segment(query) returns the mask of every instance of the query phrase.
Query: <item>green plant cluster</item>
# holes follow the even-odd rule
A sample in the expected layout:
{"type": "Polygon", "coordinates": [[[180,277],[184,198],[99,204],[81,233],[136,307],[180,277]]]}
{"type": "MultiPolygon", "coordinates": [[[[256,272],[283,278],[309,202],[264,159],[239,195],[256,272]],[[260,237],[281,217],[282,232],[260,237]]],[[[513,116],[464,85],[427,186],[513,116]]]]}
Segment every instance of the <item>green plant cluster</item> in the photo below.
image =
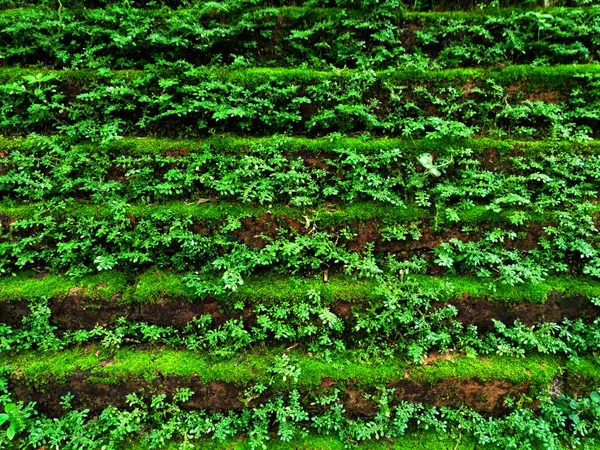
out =
{"type": "Polygon", "coordinates": [[[542,226],[535,226],[518,213],[513,213],[504,224],[476,223],[456,229],[459,214],[442,224],[431,221],[386,221],[385,215],[379,223],[372,221],[365,236],[365,225],[354,221],[320,225],[319,218],[328,215],[319,212],[303,214],[301,223],[286,216],[274,216],[268,213],[254,218],[249,212],[227,215],[217,222],[194,220],[190,214],[165,207],[152,210],[148,215],[135,216],[127,204],[115,202],[107,209],[88,213],[70,208],[66,202],[50,202],[27,210],[31,213],[17,220],[4,215],[4,229],[0,241],[0,272],[13,273],[21,270],[60,271],[75,276],[115,269],[131,273],[152,266],[179,271],[196,271],[187,279],[200,295],[219,293],[225,289],[234,290],[243,283],[243,278],[267,267],[281,274],[315,275],[329,270],[363,278],[369,278],[406,269],[414,273],[435,272],[433,268],[443,268],[452,274],[469,274],[491,278],[512,285],[527,282],[540,283],[552,275],[566,274],[600,276],[600,256],[598,252],[598,235],[589,203],[581,203],[568,212],[560,211],[542,226]],[[420,243],[426,228],[430,242],[420,243]],[[222,276],[221,286],[215,285],[213,277],[222,276]]]}
{"type": "Polygon", "coordinates": [[[270,305],[260,303],[252,310],[253,320],[243,319],[248,312],[240,301],[222,324],[215,323],[210,314],[198,315],[181,327],[156,325],[137,320],[129,320],[123,315],[110,325],[97,325],[91,329],[78,329],[59,332],[52,322],[51,310],[46,299],[33,300],[28,303],[30,314],[22,319],[22,326],[16,327],[0,324],[0,353],[28,350],[48,351],[64,349],[74,345],[100,342],[103,347],[111,351],[132,343],[172,347],[205,352],[215,357],[229,357],[259,346],[293,346],[309,352],[330,355],[350,349],[359,350],[365,355],[403,357],[420,364],[431,352],[456,352],[471,355],[494,355],[520,357],[527,355],[561,355],[576,361],[582,357],[600,352],[600,319],[581,318],[573,320],[566,319],[561,323],[543,323],[527,326],[517,320],[513,325],[494,320],[494,330],[483,332],[473,325],[465,325],[456,319],[457,310],[455,306],[436,303],[447,293],[439,292],[447,286],[430,289],[417,288],[415,281],[400,285],[382,285],[377,288],[379,301],[353,307],[351,317],[340,317],[321,297],[316,291],[309,290],[303,298],[292,303],[283,301],[270,305]]]}
{"type": "Polygon", "coordinates": [[[246,448],[277,448],[275,442],[319,448],[318,439],[333,439],[338,447],[397,448],[406,436],[446,435],[429,448],[547,449],[593,448],[600,440],[600,317],[600,207],[600,64],[600,9],[594,0],[284,0],[153,0],[0,0],[0,373],[0,449],[202,448],[213,444],[234,449],[242,435],[246,448]],[[217,398],[222,388],[232,401],[215,410],[196,402],[217,398]],[[105,407],[107,388],[119,406],[105,407]]]}
{"type": "MultiPolygon", "coordinates": [[[[584,438],[597,432],[596,390],[589,397],[578,400],[569,398],[566,407],[564,396],[554,400],[541,396],[538,415],[528,408],[518,408],[514,400],[508,400],[510,412],[501,418],[487,418],[468,408],[455,409],[394,400],[395,388],[380,385],[365,394],[365,400],[374,406],[374,411],[369,418],[347,416],[343,401],[344,393],[340,388],[320,389],[307,398],[297,388],[276,395],[254,407],[226,413],[213,413],[206,411],[188,411],[184,406],[195,394],[188,388],[181,388],[169,399],[165,393],[146,398],[135,393],[127,395],[128,410],[107,407],[95,418],[91,418],[88,409],[80,411],[72,408],[73,395],[64,395],[60,404],[67,412],[60,418],[37,417],[33,404],[11,404],[20,416],[19,427],[22,437],[14,448],[35,448],[45,445],[63,448],[117,449],[134,440],[141,440],[145,448],[164,448],[167,441],[177,444],[177,448],[194,448],[194,441],[210,439],[222,442],[243,433],[249,438],[250,448],[268,448],[273,433],[278,440],[289,442],[312,433],[332,434],[349,446],[371,440],[401,438],[409,432],[433,430],[437,433],[448,433],[459,442],[463,434],[479,444],[494,448],[563,449],[562,443],[580,444],[584,438]]],[[[303,374],[301,366],[287,354],[273,359],[266,369],[271,376],[245,389],[242,399],[250,403],[266,391],[275,389],[283,382],[298,381],[303,374]]],[[[6,389],[9,371],[3,371],[1,401],[9,400],[6,389]]],[[[8,437],[0,436],[0,442],[9,445],[8,437]]],[[[169,354],[158,358],[169,364],[169,354]]]]}
{"type": "Polygon", "coordinates": [[[482,135],[494,137],[543,138],[578,140],[594,137],[599,127],[598,65],[540,67],[522,66],[500,70],[469,69],[432,72],[406,71],[375,72],[371,70],[322,72],[305,69],[226,69],[199,67],[180,61],[146,66],[144,71],[114,71],[104,68],[92,71],[5,70],[0,76],[4,83],[0,85],[0,131],[4,134],[21,134],[58,131],[73,138],[106,141],[125,134],[161,135],[195,137],[227,132],[239,132],[260,135],[279,133],[304,133],[312,136],[334,132],[370,134],[447,140],[482,135]]]}
{"type": "Polygon", "coordinates": [[[361,9],[368,10],[374,8],[381,9],[425,11],[480,10],[492,11],[497,8],[515,8],[530,9],[554,7],[582,7],[593,6],[597,4],[597,0],[452,0],[342,0],[227,0],[208,2],[196,0],[53,0],[0,0],[0,9],[7,9],[37,6],[57,11],[63,8],[81,9],[86,8],[102,8],[112,6],[123,6],[133,8],[159,9],[164,8],[197,8],[209,11],[223,11],[238,12],[244,9],[264,7],[302,6],[319,8],[326,7],[341,7],[349,9],[361,9]]]}
{"type": "Polygon", "coordinates": [[[46,66],[58,68],[103,68],[122,69],[143,68],[146,64],[183,61],[196,65],[224,65],[240,68],[261,66],[302,67],[328,70],[334,67],[385,69],[390,67],[428,69],[505,64],[544,64],[588,63],[597,61],[600,9],[553,9],[541,11],[498,10],[483,16],[480,12],[466,13],[417,14],[377,8],[367,13],[363,10],[296,8],[241,9],[236,15],[229,7],[170,10],[136,9],[126,4],[115,4],[102,9],[50,10],[40,8],[9,10],[0,15],[0,53],[5,64],[37,65],[41,62],[46,66]]]}
{"type": "Polygon", "coordinates": [[[465,296],[496,298],[508,307],[514,301],[543,302],[549,292],[563,292],[567,295],[590,297],[590,304],[597,303],[600,292],[599,284],[583,279],[554,279],[549,284],[490,291],[483,281],[475,284],[467,279],[444,279],[411,277],[400,283],[390,278],[369,283],[334,277],[326,285],[316,280],[258,277],[232,294],[217,297],[226,320],[216,321],[208,314],[198,315],[188,323],[177,326],[162,326],[140,320],[137,305],[167,304],[174,299],[193,296],[193,292],[176,274],[150,272],[126,287],[123,277],[109,273],[72,282],[49,275],[42,280],[20,278],[4,281],[0,294],[4,303],[28,299],[29,315],[23,316],[21,325],[0,325],[0,351],[10,353],[19,350],[35,349],[43,351],[63,349],[75,344],[99,342],[109,350],[137,343],[174,347],[206,352],[219,357],[227,357],[257,346],[284,345],[297,347],[307,351],[334,354],[340,350],[354,348],[373,355],[389,354],[419,362],[431,352],[442,351],[521,356],[530,354],[563,355],[575,360],[597,351],[599,320],[586,317],[555,323],[540,323],[529,326],[496,321],[493,331],[480,330],[457,319],[457,307],[442,302],[465,296]],[[48,296],[60,299],[75,292],[80,297],[79,302],[93,309],[118,306],[121,311],[109,325],[97,323],[95,327],[57,329],[48,296]],[[350,314],[339,313],[340,302],[345,303],[350,314]],[[514,297],[529,292],[531,297],[514,297]]]}
{"type": "Polygon", "coordinates": [[[450,437],[451,448],[457,448],[464,434],[479,444],[492,448],[515,449],[563,449],[560,443],[566,439],[580,444],[588,434],[597,433],[596,420],[593,412],[580,420],[577,427],[578,436],[569,435],[573,426],[565,427],[567,420],[559,409],[547,401],[543,405],[543,414],[537,417],[528,409],[517,410],[501,418],[490,419],[467,409],[438,408],[419,404],[406,403],[393,407],[386,406],[390,393],[383,390],[380,412],[372,419],[350,419],[343,415],[343,407],[335,404],[336,394],[324,396],[316,400],[330,407],[326,415],[310,414],[298,404],[299,393],[292,391],[288,396],[239,413],[217,414],[200,411],[186,412],[177,401],[169,402],[159,396],[152,400],[153,407],[131,396],[130,401],[135,406],[130,410],[122,410],[112,407],[106,408],[97,419],[92,419],[87,411],[72,410],[58,420],[34,416],[33,409],[25,409],[24,414],[30,417],[18,448],[32,448],[48,445],[64,449],[119,449],[136,438],[141,441],[142,448],[153,449],[175,448],[182,449],[196,448],[197,442],[211,438],[226,444],[223,448],[231,448],[229,440],[240,434],[248,436],[248,449],[271,449],[272,439],[292,443],[309,436],[310,432],[322,435],[332,435],[347,447],[384,439],[401,439],[412,430],[435,432],[450,437]],[[273,438],[268,433],[273,427],[278,430],[273,438]],[[452,431],[458,428],[460,433],[452,431]]]}
{"type": "Polygon", "coordinates": [[[521,150],[524,145],[515,141],[506,154],[501,141],[458,141],[451,147],[428,141],[416,143],[382,139],[363,142],[340,138],[321,139],[322,146],[303,147],[306,140],[283,137],[264,140],[248,140],[238,144],[235,139],[209,140],[202,145],[159,140],[149,142],[147,147],[169,145],[164,151],[138,153],[144,146],[131,139],[96,145],[71,143],[58,137],[37,136],[24,140],[7,140],[4,145],[5,153],[0,159],[0,195],[7,201],[36,201],[60,197],[87,200],[101,204],[116,200],[147,203],[183,200],[189,202],[207,199],[266,205],[318,206],[324,202],[349,204],[359,201],[374,201],[400,207],[414,205],[445,218],[456,214],[464,220],[474,205],[483,205],[493,214],[511,208],[519,208],[522,222],[549,209],[564,208],[596,199],[600,185],[600,155],[595,141],[578,149],[563,142],[550,143],[544,148],[528,147],[526,153],[521,150]],[[420,155],[433,152],[429,170],[419,161],[420,155]]]}

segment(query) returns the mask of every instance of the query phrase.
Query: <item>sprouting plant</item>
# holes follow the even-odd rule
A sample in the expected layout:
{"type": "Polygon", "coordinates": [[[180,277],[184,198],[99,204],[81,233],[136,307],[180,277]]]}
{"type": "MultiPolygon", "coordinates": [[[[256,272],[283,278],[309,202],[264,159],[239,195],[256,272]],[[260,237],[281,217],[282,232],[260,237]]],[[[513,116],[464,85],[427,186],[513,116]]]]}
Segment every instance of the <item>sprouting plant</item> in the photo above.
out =
{"type": "Polygon", "coordinates": [[[6,435],[8,439],[13,440],[16,435],[21,432],[26,428],[26,421],[27,417],[25,413],[17,404],[13,403],[9,403],[4,406],[4,413],[0,413],[0,426],[8,422],[8,427],[6,430],[6,435]]]}
{"type": "Polygon", "coordinates": [[[579,400],[574,399],[570,396],[562,393],[554,403],[559,410],[571,420],[574,427],[579,428],[578,426],[586,415],[592,415],[592,417],[598,417],[600,414],[600,391],[592,391],[587,398],[585,397],[579,400]]]}
{"type": "Polygon", "coordinates": [[[419,163],[427,170],[427,173],[432,175],[436,177],[440,177],[441,173],[439,169],[453,163],[453,157],[449,158],[451,159],[445,163],[441,164],[434,164],[433,160],[433,156],[429,153],[422,153],[418,158],[419,163]]]}

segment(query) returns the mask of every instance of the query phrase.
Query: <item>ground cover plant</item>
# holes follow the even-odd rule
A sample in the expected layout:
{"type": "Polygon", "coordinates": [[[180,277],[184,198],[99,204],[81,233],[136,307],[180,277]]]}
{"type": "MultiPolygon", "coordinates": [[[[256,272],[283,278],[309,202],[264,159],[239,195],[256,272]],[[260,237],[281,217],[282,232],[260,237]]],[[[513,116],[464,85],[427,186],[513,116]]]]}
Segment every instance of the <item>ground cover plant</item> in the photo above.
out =
{"type": "Polygon", "coordinates": [[[320,0],[292,1],[230,0],[203,2],[189,0],[0,0],[0,448],[15,449],[549,449],[600,449],[600,64],[600,5],[595,0],[320,0]]]}

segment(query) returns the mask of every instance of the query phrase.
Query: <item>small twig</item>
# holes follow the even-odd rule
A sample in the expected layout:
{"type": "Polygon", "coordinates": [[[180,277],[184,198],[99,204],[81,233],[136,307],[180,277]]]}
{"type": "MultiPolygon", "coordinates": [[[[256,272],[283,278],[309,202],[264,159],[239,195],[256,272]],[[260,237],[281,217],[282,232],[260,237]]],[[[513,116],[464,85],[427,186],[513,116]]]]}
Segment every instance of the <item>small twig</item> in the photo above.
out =
{"type": "Polygon", "coordinates": [[[299,343],[296,343],[291,346],[287,348],[286,348],[284,352],[287,353],[299,345],[299,343]]]}

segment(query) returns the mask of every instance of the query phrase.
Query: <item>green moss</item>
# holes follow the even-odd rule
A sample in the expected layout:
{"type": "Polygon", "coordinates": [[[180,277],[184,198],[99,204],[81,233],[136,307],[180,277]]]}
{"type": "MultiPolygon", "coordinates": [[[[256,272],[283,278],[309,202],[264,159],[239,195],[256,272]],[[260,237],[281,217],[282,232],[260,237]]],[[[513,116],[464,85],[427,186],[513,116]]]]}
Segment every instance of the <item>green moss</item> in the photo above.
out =
{"type": "MultiPolygon", "coordinates": [[[[323,229],[334,227],[341,227],[371,220],[384,224],[409,223],[420,219],[435,222],[439,216],[444,216],[444,209],[433,213],[412,205],[396,207],[381,203],[369,202],[355,202],[343,205],[333,205],[313,207],[298,207],[278,205],[270,206],[256,206],[249,204],[227,202],[192,204],[176,201],[155,205],[140,204],[127,206],[127,213],[138,219],[164,219],[168,217],[188,217],[196,221],[204,223],[208,230],[214,230],[230,218],[253,217],[257,218],[269,214],[276,218],[285,218],[299,221],[302,225],[316,223],[323,229]]],[[[114,214],[110,209],[87,203],[70,202],[60,208],[51,203],[38,203],[17,205],[0,203],[0,212],[9,218],[20,219],[38,217],[42,213],[57,218],[71,217],[76,219],[86,217],[112,219],[114,214]]],[[[472,225],[489,223],[494,224],[508,224],[515,210],[506,210],[501,213],[495,213],[482,206],[475,206],[460,213],[461,223],[472,225]]],[[[554,212],[540,214],[529,213],[528,217],[530,221],[542,224],[554,218],[554,212]]],[[[600,206],[590,213],[596,217],[600,212],[600,206]]]]}
{"type": "Polygon", "coordinates": [[[579,377],[595,381],[596,382],[600,381],[600,357],[594,357],[596,358],[581,359],[577,361],[569,361],[566,366],[568,372],[574,374],[578,375],[579,377]]]}
{"type": "Polygon", "coordinates": [[[235,302],[240,300],[251,303],[258,303],[273,304],[283,300],[293,302],[300,300],[306,300],[309,291],[316,291],[327,305],[341,300],[345,302],[374,301],[380,297],[375,293],[371,282],[359,281],[343,276],[331,277],[326,284],[321,278],[282,277],[274,275],[250,276],[246,283],[235,292],[223,297],[218,297],[218,300],[235,302]]]}
{"type": "MultiPolygon", "coordinates": [[[[292,303],[306,300],[309,291],[317,291],[324,303],[329,304],[339,301],[350,302],[376,301],[379,297],[373,288],[372,282],[354,280],[345,276],[332,276],[326,284],[319,278],[285,277],[273,274],[255,275],[247,277],[244,284],[234,292],[215,296],[217,300],[225,306],[231,306],[237,302],[242,301],[247,304],[274,304],[281,301],[288,301],[292,303]]],[[[138,278],[131,300],[142,303],[151,302],[167,298],[185,298],[194,299],[195,295],[192,289],[186,286],[182,275],[171,272],[150,271],[143,274],[138,278]]]]}
{"type": "MultiPolygon", "coordinates": [[[[171,298],[186,298],[193,302],[197,298],[193,290],[186,285],[183,274],[167,271],[152,270],[139,275],[130,285],[125,274],[115,271],[110,271],[75,279],[62,275],[50,274],[40,279],[34,277],[32,273],[24,273],[0,278],[0,301],[18,301],[44,297],[49,298],[63,298],[73,289],[78,289],[78,295],[87,295],[92,299],[109,300],[119,296],[119,301],[126,302],[149,303],[171,298]]],[[[223,306],[231,306],[240,301],[249,304],[274,304],[281,301],[298,302],[306,300],[310,291],[317,291],[325,304],[340,302],[372,304],[380,300],[375,280],[358,280],[342,275],[331,275],[326,283],[320,278],[306,278],[295,276],[285,276],[268,273],[247,277],[244,284],[237,291],[215,296],[223,306]]],[[[446,301],[468,295],[472,297],[512,303],[522,302],[535,303],[544,303],[549,293],[555,291],[571,296],[580,295],[589,298],[600,297],[600,281],[590,278],[552,277],[539,284],[524,283],[514,286],[499,284],[487,279],[467,276],[418,276],[412,276],[425,290],[432,289],[443,283],[447,287],[445,296],[439,297],[437,301],[446,301]]]]}
{"type": "Polygon", "coordinates": [[[131,296],[131,300],[141,303],[151,303],[163,298],[186,298],[193,299],[195,296],[192,289],[186,286],[182,276],[173,272],[150,271],[143,274],[139,277],[131,296]]]}
{"type": "MultiPolygon", "coordinates": [[[[274,304],[280,301],[296,302],[306,300],[309,291],[317,291],[326,305],[340,301],[351,303],[375,303],[381,298],[377,291],[375,281],[354,279],[341,275],[330,276],[326,284],[321,278],[288,277],[272,274],[249,276],[237,291],[215,296],[217,300],[225,306],[241,301],[247,304],[274,304]]],[[[443,283],[448,287],[446,295],[437,299],[441,302],[468,295],[472,297],[510,303],[544,303],[549,293],[554,291],[570,295],[581,295],[589,298],[600,297],[600,282],[590,278],[553,277],[540,284],[525,283],[514,286],[500,284],[481,278],[462,276],[446,276],[442,277],[428,276],[412,276],[425,289],[433,289],[443,283]]],[[[193,291],[184,284],[183,275],[170,272],[151,271],[140,276],[134,290],[133,300],[137,302],[151,302],[166,298],[195,298],[193,291]]]]}
{"type": "MultiPolygon", "coordinates": [[[[288,352],[291,364],[301,370],[297,384],[289,379],[285,380],[268,372],[275,359],[283,353],[284,348],[272,348],[259,352],[241,354],[226,360],[215,360],[205,354],[164,348],[153,350],[118,349],[114,354],[109,354],[96,346],[46,354],[43,358],[35,357],[32,351],[9,357],[4,355],[0,361],[12,368],[14,375],[36,386],[43,386],[49,379],[64,383],[75,370],[90,371],[90,382],[105,382],[106,378],[112,383],[118,380],[144,379],[150,381],[160,376],[174,375],[186,378],[196,376],[205,383],[219,381],[245,386],[251,381],[288,389],[294,386],[312,390],[320,387],[323,377],[330,377],[342,386],[374,387],[406,379],[418,382],[435,383],[448,378],[459,380],[477,379],[484,381],[501,380],[516,384],[521,384],[530,381],[533,390],[543,389],[561,372],[564,365],[562,360],[549,357],[531,357],[519,359],[504,357],[470,358],[456,356],[449,360],[441,360],[426,366],[416,366],[396,358],[365,360],[361,352],[342,352],[327,360],[298,352],[288,352]]],[[[581,366],[573,369],[577,374],[587,374],[596,362],[584,359],[581,366]]]]}
{"type": "Polygon", "coordinates": [[[464,293],[472,297],[512,303],[522,302],[535,303],[544,303],[547,299],[549,293],[553,291],[571,296],[580,295],[591,299],[600,296],[600,281],[592,278],[580,277],[550,277],[544,282],[536,284],[524,283],[513,286],[494,282],[481,278],[465,276],[448,276],[443,277],[421,276],[413,276],[425,288],[431,288],[443,282],[447,285],[451,294],[439,300],[449,300],[453,298],[460,298],[464,293]]]}
{"type": "Polygon", "coordinates": [[[81,348],[77,348],[72,350],[47,353],[42,356],[35,352],[29,352],[10,358],[5,355],[0,355],[0,365],[5,365],[14,368],[13,376],[24,379],[33,386],[42,387],[50,380],[54,380],[60,383],[66,382],[68,377],[77,370],[91,370],[98,366],[101,360],[100,356],[96,356],[95,351],[85,351],[81,348]]]}
{"type": "MultiPolygon", "coordinates": [[[[373,440],[355,444],[356,447],[368,450],[473,450],[479,447],[468,437],[456,435],[452,432],[444,434],[423,431],[415,433],[411,431],[401,438],[390,440],[373,440]]],[[[269,440],[268,449],[273,450],[339,450],[348,449],[347,444],[335,437],[310,435],[303,438],[295,438],[292,443],[282,442],[276,439],[269,440]]],[[[248,450],[253,448],[247,440],[240,438],[236,439],[230,439],[223,442],[204,441],[194,442],[194,448],[201,450],[248,450]]],[[[140,450],[144,449],[144,444],[133,444],[123,448],[130,450],[140,450]]],[[[165,445],[164,450],[179,449],[177,442],[165,445]]]]}
{"type": "Polygon", "coordinates": [[[475,378],[485,382],[496,380],[507,381],[517,385],[530,381],[534,389],[540,389],[549,385],[553,378],[562,373],[564,363],[551,357],[533,357],[521,358],[492,356],[484,358],[456,358],[449,360],[439,360],[428,366],[423,366],[412,368],[409,373],[411,378],[420,379],[433,384],[441,380],[452,378],[459,380],[464,380],[475,378]]]}
{"type": "Polygon", "coordinates": [[[125,275],[117,272],[106,272],[75,279],[70,278],[64,275],[57,275],[49,274],[42,278],[35,278],[29,273],[0,278],[0,301],[15,301],[42,298],[61,298],[69,294],[72,289],[81,288],[80,294],[85,293],[89,298],[107,300],[124,291],[126,280],[125,275]]]}
{"type": "MultiPolygon", "coordinates": [[[[385,439],[364,441],[353,445],[353,447],[370,450],[482,450],[496,448],[477,443],[473,438],[455,430],[450,430],[443,434],[430,431],[408,432],[401,438],[390,440],[385,439]]],[[[274,450],[339,450],[348,449],[347,444],[332,436],[324,436],[310,435],[303,438],[295,438],[293,442],[288,443],[273,439],[269,441],[268,448],[274,450]]],[[[249,450],[253,448],[246,439],[236,438],[220,442],[207,440],[194,442],[194,448],[200,450],[249,450]]],[[[582,450],[600,450],[600,440],[586,437],[578,448],[582,450]]],[[[131,444],[123,447],[123,450],[141,450],[146,448],[144,444],[131,444]]],[[[163,450],[174,450],[180,448],[180,444],[175,442],[164,445],[163,450]]],[[[561,446],[557,449],[566,449],[571,447],[561,446]]]]}
{"type": "MultiPolygon", "coordinates": [[[[212,138],[193,140],[180,140],[143,137],[131,137],[109,142],[104,146],[115,155],[123,154],[137,156],[150,154],[161,155],[173,150],[183,150],[193,153],[207,150],[231,154],[246,153],[254,151],[264,146],[275,146],[283,152],[291,154],[302,151],[318,153],[326,153],[345,148],[349,148],[367,154],[382,150],[399,149],[404,153],[416,156],[425,152],[445,155],[451,147],[447,143],[436,140],[421,140],[411,141],[395,138],[372,138],[366,139],[334,136],[321,138],[289,137],[280,136],[270,137],[246,137],[220,135],[212,138]]],[[[579,142],[519,141],[478,138],[461,140],[454,143],[458,146],[472,149],[475,157],[486,150],[495,149],[502,155],[507,155],[516,150],[526,155],[546,152],[552,149],[574,153],[597,153],[600,149],[600,141],[579,142]]],[[[26,150],[28,139],[15,139],[1,138],[0,148],[26,150]]],[[[88,144],[90,150],[95,148],[88,144]]]]}

